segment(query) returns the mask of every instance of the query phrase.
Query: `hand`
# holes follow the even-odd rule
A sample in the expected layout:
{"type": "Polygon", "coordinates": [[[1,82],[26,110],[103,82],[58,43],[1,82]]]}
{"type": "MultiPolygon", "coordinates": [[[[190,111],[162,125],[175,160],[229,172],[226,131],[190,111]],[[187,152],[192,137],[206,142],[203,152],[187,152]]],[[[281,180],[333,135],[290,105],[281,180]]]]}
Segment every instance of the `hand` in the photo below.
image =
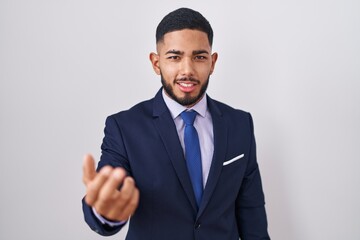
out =
{"type": "Polygon", "coordinates": [[[86,187],[86,191],[85,202],[96,209],[97,213],[110,220],[117,221],[126,221],[135,211],[138,205],[139,199],[139,190],[136,188],[134,178],[127,176],[125,170],[121,168],[113,168],[110,166],[105,166],[98,172],[95,171],[95,163],[93,157],[89,155],[84,156],[83,169],[83,181],[86,187]],[[122,185],[121,190],[117,190],[121,183],[122,185]]]}

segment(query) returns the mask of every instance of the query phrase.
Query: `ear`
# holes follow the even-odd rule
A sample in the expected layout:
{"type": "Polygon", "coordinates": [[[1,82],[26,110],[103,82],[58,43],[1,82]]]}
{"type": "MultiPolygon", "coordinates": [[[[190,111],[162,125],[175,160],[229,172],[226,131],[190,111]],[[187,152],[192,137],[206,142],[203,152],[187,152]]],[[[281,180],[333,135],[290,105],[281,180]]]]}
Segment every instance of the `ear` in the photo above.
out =
{"type": "Polygon", "coordinates": [[[211,67],[210,74],[212,74],[215,68],[215,65],[218,58],[218,54],[216,52],[212,54],[211,57],[212,63],[211,67]]]}
{"type": "Polygon", "coordinates": [[[150,52],[149,58],[151,62],[153,68],[156,74],[159,75],[161,74],[161,71],[159,65],[159,55],[153,52],[151,54],[150,52]]]}

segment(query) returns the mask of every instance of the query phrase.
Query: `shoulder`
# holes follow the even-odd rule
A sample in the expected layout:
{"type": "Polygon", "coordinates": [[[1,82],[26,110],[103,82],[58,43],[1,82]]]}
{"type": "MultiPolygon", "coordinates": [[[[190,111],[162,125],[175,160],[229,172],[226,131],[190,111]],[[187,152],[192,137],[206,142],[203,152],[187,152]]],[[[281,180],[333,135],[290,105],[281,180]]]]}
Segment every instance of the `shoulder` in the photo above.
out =
{"type": "Polygon", "coordinates": [[[148,119],[148,118],[152,118],[153,110],[152,112],[153,99],[143,101],[137,104],[126,110],[123,110],[113,114],[107,117],[107,122],[110,121],[114,121],[118,123],[121,122],[125,122],[130,123],[136,121],[148,119]]]}
{"type": "Polygon", "coordinates": [[[214,129],[220,126],[226,130],[228,134],[228,139],[235,139],[235,143],[232,140],[231,144],[235,144],[241,143],[245,145],[250,143],[254,137],[254,127],[252,117],[250,113],[246,111],[239,109],[234,108],[228,105],[213,99],[211,104],[209,104],[209,110],[212,105],[212,110],[210,110],[214,126],[214,129]],[[214,110],[215,108],[218,110],[214,110]]]}
{"type": "Polygon", "coordinates": [[[242,117],[247,118],[251,117],[251,114],[248,112],[244,110],[235,108],[225,103],[221,102],[217,100],[212,99],[209,97],[208,96],[208,101],[209,107],[212,112],[216,112],[222,115],[233,117],[242,117]]]}
{"type": "Polygon", "coordinates": [[[230,126],[236,126],[248,128],[253,129],[253,120],[251,114],[247,111],[240,109],[235,108],[224,103],[210,98],[208,98],[208,105],[212,116],[217,115],[224,119],[228,124],[230,126]]]}

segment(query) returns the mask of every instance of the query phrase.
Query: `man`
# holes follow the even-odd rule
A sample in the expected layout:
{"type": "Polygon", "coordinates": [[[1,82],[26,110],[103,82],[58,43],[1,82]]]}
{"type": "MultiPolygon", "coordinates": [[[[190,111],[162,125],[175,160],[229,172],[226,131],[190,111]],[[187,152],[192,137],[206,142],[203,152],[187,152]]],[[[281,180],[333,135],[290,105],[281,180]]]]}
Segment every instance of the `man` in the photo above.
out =
{"type": "Polygon", "coordinates": [[[213,32],[209,22],[198,12],[186,8],[182,8],[167,14],[158,26],[156,33],[157,53],[151,53],[150,58],[154,71],[159,75],[163,86],[153,99],[140,103],[129,110],[115,114],[107,118],[102,148],[102,154],[97,173],[94,167],[94,160],[89,155],[84,158],[83,180],[88,191],[83,201],[83,209],[86,221],[92,229],[102,235],[111,235],[117,233],[129,219],[129,228],[126,239],[185,240],[197,239],[212,240],[233,240],[237,239],[250,240],[270,239],[267,232],[267,224],[262,187],[257,162],[252,120],[250,114],[233,108],[211,99],[205,93],[218,56],[212,49],[213,32]]]}

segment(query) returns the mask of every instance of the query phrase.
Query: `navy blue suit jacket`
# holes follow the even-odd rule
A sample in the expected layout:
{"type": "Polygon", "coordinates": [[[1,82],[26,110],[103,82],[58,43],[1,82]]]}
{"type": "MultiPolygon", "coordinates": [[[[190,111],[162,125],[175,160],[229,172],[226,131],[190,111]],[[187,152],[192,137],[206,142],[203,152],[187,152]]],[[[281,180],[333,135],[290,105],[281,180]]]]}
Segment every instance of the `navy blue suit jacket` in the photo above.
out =
{"type": "MultiPolygon", "coordinates": [[[[229,107],[208,97],[208,107],[212,117],[214,134],[214,154],[207,182],[205,187],[201,204],[198,211],[183,152],[174,122],[164,101],[160,90],[153,99],[140,103],[128,110],[109,116],[106,121],[105,134],[102,146],[102,154],[98,169],[106,165],[125,168],[129,174],[133,177],[140,192],[140,199],[138,208],[130,220],[128,233],[126,239],[131,240],[190,240],[194,239],[201,240],[257,240],[270,239],[267,232],[267,223],[264,205],[264,199],[259,170],[256,158],[256,151],[252,119],[249,113],[229,107]],[[238,156],[239,160],[223,165],[229,160],[238,156]]],[[[93,214],[90,207],[83,201],[83,209],[86,222],[95,231],[102,235],[112,235],[119,231],[121,227],[114,228],[101,224],[93,214]]]]}

